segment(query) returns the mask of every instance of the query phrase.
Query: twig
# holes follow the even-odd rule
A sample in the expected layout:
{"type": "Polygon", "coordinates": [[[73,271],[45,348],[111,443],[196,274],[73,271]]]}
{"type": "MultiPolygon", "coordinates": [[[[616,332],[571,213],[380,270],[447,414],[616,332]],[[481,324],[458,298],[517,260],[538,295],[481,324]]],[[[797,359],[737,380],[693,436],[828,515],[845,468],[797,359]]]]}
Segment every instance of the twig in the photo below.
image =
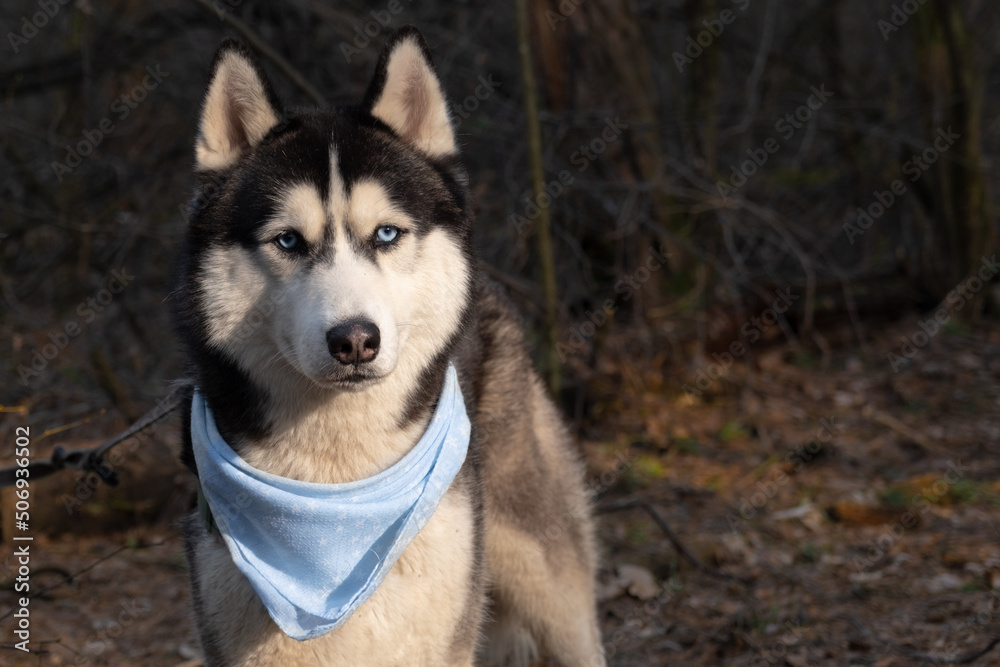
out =
{"type": "Polygon", "coordinates": [[[34,443],[48,437],[84,424],[91,422],[94,418],[102,416],[107,411],[104,407],[95,415],[89,416],[71,423],[45,430],[38,438],[35,438],[34,443]]]}
{"type": "MultiPolygon", "coordinates": [[[[87,572],[103,562],[112,558],[124,550],[129,549],[149,548],[161,546],[171,540],[167,539],[159,542],[146,545],[134,546],[127,544],[121,546],[74,573],[68,575],[55,583],[40,590],[28,596],[29,601],[41,596],[71,581],[76,577],[87,572]]],[[[16,606],[11,608],[8,612],[0,617],[1,621],[11,616],[19,607],[16,606]]]]}
{"type": "Polygon", "coordinates": [[[889,414],[870,406],[865,406],[862,410],[862,416],[887,427],[906,438],[914,442],[926,450],[932,452],[943,455],[949,454],[946,449],[923,434],[907,425],[889,414]]]}
{"type": "Polygon", "coordinates": [[[805,275],[806,290],[801,330],[806,331],[812,329],[814,307],[816,278],[815,269],[807,253],[783,224],[777,213],[754,203],[735,193],[727,199],[720,199],[715,193],[714,185],[697,175],[684,163],[668,155],[664,157],[672,168],[695,187],[700,199],[715,203],[719,208],[743,209],[768,225],[787,243],[789,248],[799,261],[805,275]]]}
{"type": "MultiPolygon", "coordinates": [[[[35,569],[32,570],[32,576],[36,577],[44,573],[54,573],[59,574],[65,577],[71,576],[66,569],[56,566],[49,566],[35,569]]],[[[16,587],[17,582],[16,578],[11,578],[0,581],[0,589],[14,591],[16,587]]]]}
{"type": "Polygon", "coordinates": [[[763,31],[753,67],[747,81],[748,95],[747,105],[744,117],[738,125],[726,132],[724,136],[732,136],[744,134],[750,127],[759,106],[760,94],[758,87],[766,65],[768,55],[771,49],[774,31],[776,2],[769,0],[766,4],[763,31]]]}
{"type": "Polygon", "coordinates": [[[701,572],[714,576],[718,576],[727,579],[731,578],[730,576],[706,565],[681,541],[679,537],[672,529],[666,520],[653,505],[646,503],[642,503],[641,507],[648,513],[663,531],[674,547],[678,552],[701,572]]]}
{"type": "Polygon", "coordinates": [[[208,0],[194,0],[200,5],[207,10],[217,14],[221,20],[227,23],[243,35],[247,40],[280,69],[304,92],[308,95],[320,106],[328,106],[327,100],[311,83],[282,56],[269,45],[247,24],[231,12],[224,11],[208,0]]]}
{"type": "Polygon", "coordinates": [[[699,571],[707,575],[727,580],[743,581],[742,579],[709,566],[702,561],[689,549],[672,529],[666,520],[653,505],[640,499],[627,499],[604,504],[596,508],[596,513],[607,513],[639,508],[647,512],[661,529],[679,554],[699,571]]]}
{"type": "Polygon", "coordinates": [[[620,500],[603,503],[597,506],[594,511],[598,514],[611,513],[634,508],[637,507],[645,501],[634,498],[625,498],[620,500]]]}

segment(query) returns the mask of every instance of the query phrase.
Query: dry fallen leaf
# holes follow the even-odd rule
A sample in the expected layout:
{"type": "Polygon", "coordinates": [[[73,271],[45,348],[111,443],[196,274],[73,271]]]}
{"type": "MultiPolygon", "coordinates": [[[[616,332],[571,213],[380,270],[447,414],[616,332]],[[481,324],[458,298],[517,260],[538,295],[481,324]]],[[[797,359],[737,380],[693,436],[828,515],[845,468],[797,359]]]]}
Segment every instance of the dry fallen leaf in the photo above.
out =
{"type": "Polygon", "coordinates": [[[656,582],[655,577],[647,569],[634,565],[624,564],[617,567],[619,581],[631,596],[643,601],[652,599],[659,595],[661,588],[656,582]]]}
{"type": "Polygon", "coordinates": [[[956,590],[962,587],[965,583],[964,579],[955,574],[946,572],[937,575],[931,578],[925,583],[925,587],[928,592],[935,594],[951,590],[956,590]]]}

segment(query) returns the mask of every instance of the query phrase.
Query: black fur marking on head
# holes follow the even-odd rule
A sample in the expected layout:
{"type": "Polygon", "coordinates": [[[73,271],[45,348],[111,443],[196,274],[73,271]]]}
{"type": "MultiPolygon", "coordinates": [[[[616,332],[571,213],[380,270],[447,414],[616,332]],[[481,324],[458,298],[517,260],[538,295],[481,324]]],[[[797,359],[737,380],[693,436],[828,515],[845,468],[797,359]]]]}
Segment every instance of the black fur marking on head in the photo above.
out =
{"type": "Polygon", "coordinates": [[[410,213],[426,232],[432,226],[446,226],[457,232],[468,223],[466,216],[465,196],[452,186],[456,181],[449,168],[458,163],[457,157],[444,161],[435,160],[400,141],[392,130],[366,113],[346,113],[343,118],[344,124],[333,129],[341,175],[348,191],[359,181],[369,178],[382,184],[398,208],[410,213]]]}
{"type": "Polygon", "coordinates": [[[328,192],[330,176],[329,147],[330,121],[319,114],[292,117],[275,127],[267,136],[209,189],[202,189],[196,196],[196,211],[191,216],[190,234],[193,240],[203,244],[240,245],[249,250],[261,244],[256,230],[275,213],[276,196],[283,188],[300,183],[312,183],[325,199],[328,192]]]}

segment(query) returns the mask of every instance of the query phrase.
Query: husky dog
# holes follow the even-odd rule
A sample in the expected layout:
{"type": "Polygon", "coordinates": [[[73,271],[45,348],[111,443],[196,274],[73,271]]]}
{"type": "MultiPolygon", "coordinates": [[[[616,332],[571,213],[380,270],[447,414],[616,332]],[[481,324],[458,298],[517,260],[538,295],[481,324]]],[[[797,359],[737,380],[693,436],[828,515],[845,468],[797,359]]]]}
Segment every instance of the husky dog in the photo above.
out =
{"type": "MultiPolygon", "coordinates": [[[[544,655],[553,664],[576,667],[605,665],[594,606],[595,543],[581,466],[562,420],[532,366],[517,317],[495,286],[482,278],[472,248],[473,215],[446,100],[421,33],[407,26],[389,39],[363,101],[359,106],[285,112],[253,53],[239,41],[226,40],[216,54],[202,110],[195,152],[199,183],[179,264],[174,319],[189,356],[192,376],[221,436],[247,465],[278,478],[336,486],[373,477],[400,461],[423,435],[453,366],[471,425],[467,456],[433,513],[372,594],[338,628],[300,642],[279,629],[205,514],[187,517],[185,535],[197,624],[207,665],[526,665],[544,655]]],[[[197,473],[191,435],[192,404],[186,400],[185,461],[197,473]]]]}

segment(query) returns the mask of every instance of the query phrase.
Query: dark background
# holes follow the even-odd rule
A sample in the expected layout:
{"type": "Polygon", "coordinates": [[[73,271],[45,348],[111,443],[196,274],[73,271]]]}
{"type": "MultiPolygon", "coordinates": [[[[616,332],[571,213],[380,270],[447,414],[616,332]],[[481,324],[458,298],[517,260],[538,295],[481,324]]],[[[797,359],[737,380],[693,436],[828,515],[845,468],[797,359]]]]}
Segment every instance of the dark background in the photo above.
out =
{"type": "MultiPolygon", "coordinates": [[[[224,35],[250,32],[298,73],[305,87],[258,49],[279,95],[291,106],[316,104],[310,85],[331,105],[359,102],[388,33],[410,22],[423,30],[452,103],[478,217],[477,244],[489,275],[504,284],[524,314],[538,360],[579,438],[600,512],[604,556],[602,620],[612,664],[914,664],[934,658],[994,664],[995,654],[971,659],[998,635],[1000,464],[1000,292],[989,259],[1000,251],[997,219],[1000,8],[986,0],[965,2],[529,0],[527,17],[537,85],[544,181],[550,184],[551,253],[539,241],[514,2],[109,2],[5,2],[0,14],[0,220],[1,462],[11,462],[15,426],[30,425],[39,457],[55,446],[89,446],[124,428],[162,398],[183,371],[168,317],[172,260],[192,188],[192,145],[211,56],[224,35]],[[671,526],[694,558],[680,556],[660,524],[671,526]],[[777,293],[792,305],[771,319],[777,293]],[[919,521],[894,529],[911,509],[919,521]],[[555,299],[543,288],[550,265],[555,299]]],[[[50,642],[23,664],[196,664],[175,521],[192,503],[190,480],[176,462],[176,422],[123,445],[115,462],[124,481],[114,492],[66,472],[32,486],[41,583],[51,584],[105,556],[109,558],[37,602],[34,637],[50,642]],[[122,605],[138,600],[135,623],[117,620],[122,605]]],[[[2,530],[9,549],[11,496],[3,494],[2,530]]]]}

